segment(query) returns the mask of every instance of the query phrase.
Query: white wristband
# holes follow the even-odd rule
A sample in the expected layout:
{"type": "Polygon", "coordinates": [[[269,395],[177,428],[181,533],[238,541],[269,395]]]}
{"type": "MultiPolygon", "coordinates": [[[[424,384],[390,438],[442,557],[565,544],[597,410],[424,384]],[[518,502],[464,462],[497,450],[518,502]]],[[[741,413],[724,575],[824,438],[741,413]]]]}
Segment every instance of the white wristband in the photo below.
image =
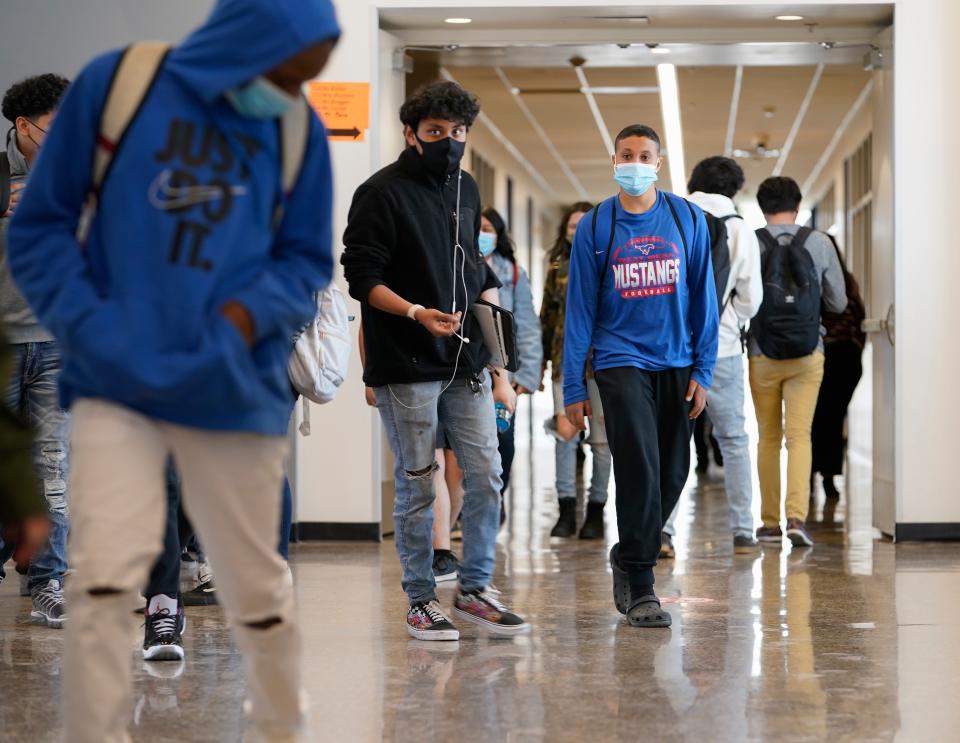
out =
{"type": "Polygon", "coordinates": [[[417,304],[413,304],[407,311],[406,315],[408,319],[416,322],[416,318],[415,316],[417,311],[425,309],[423,305],[417,304]]]}

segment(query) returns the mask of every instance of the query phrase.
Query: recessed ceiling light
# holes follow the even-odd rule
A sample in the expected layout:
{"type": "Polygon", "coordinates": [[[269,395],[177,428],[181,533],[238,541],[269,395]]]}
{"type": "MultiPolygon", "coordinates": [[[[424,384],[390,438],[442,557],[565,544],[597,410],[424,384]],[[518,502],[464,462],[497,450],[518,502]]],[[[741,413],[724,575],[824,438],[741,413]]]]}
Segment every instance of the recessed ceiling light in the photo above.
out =
{"type": "Polygon", "coordinates": [[[459,18],[453,17],[455,18],[448,18],[444,21],[449,24],[468,24],[472,22],[472,19],[468,18],[459,18]]]}
{"type": "Polygon", "coordinates": [[[804,19],[804,17],[799,15],[780,15],[775,17],[776,20],[783,21],[800,21],[804,19]]]}
{"type": "Polygon", "coordinates": [[[670,54],[671,50],[668,48],[658,46],[650,49],[651,53],[656,54],[670,54]]]}

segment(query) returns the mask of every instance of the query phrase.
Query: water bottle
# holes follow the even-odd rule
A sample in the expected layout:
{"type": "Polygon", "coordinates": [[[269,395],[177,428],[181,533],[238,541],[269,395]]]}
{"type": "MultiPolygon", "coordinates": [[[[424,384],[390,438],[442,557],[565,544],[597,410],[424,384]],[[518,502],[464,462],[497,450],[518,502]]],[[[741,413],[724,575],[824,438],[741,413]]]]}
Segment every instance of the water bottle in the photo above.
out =
{"type": "Polygon", "coordinates": [[[509,410],[503,403],[498,402],[495,404],[496,422],[498,432],[505,433],[510,430],[512,414],[509,410]]]}

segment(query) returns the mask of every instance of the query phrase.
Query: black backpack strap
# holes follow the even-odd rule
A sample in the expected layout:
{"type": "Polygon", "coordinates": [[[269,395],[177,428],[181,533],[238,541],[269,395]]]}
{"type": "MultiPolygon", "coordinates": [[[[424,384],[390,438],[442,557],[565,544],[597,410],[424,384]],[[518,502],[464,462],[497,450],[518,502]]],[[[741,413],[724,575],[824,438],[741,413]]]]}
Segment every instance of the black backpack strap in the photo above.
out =
{"type": "MultiPolygon", "coordinates": [[[[664,193],[664,198],[669,208],[678,230],[680,232],[684,253],[685,263],[689,265],[688,252],[688,246],[686,236],[675,208],[669,196],[664,193]]],[[[687,204],[690,210],[691,215],[694,219],[694,225],[695,223],[695,214],[691,205],[687,200],[687,204]]]]}
{"type": "Polygon", "coordinates": [[[756,234],[759,240],[768,250],[772,250],[776,248],[780,245],[779,241],[765,228],[756,229],[756,234]]]}
{"type": "Polygon", "coordinates": [[[0,153],[0,218],[5,214],[9,206],[11,187],[11,175],[7,153],[5,151],[0,153]]]}
{"type": "Polygon", "coordinates": [[[743,219],[741,215],[734,213],[719,218],[721,221],[726,222],[731,219],[743,219]]]}
{"type": "MultiPolygon", "coordinates": [[[[612,248],[615,240],[615,231],[617,218],[616,213],[616,204],[612,202],[611,225],[606,254],[604,260],[604,267],[600,275],[600,279],[598,287],[598,297],[599,291],[602,288],[605,277],[610,265],[612,248]]],[[[592,234],[594,246],[596,246],[596,232],[597,228],[599,211],[603,201],[592,209],[592,234]]]]}
{"type": "Polygon", "coordinates": [[[800,248],[804,247],[807,240],[814,231],[812,228],[804,226],[800,228],[794,237],[791,244],[793,247],[800,248]]]}

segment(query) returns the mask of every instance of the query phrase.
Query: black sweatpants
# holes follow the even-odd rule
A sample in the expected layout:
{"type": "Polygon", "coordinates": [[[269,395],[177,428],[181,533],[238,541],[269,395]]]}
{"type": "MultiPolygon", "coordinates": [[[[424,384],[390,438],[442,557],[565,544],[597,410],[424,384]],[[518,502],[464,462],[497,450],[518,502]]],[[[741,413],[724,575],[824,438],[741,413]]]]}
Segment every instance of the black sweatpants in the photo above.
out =
{"type": "Polygon", "coordinates": [[[612,455],[616,488],[616,507],[620,540],[618,550],[619,565],[629,574],[632,589],[654,584],[653,570],[659,554],[662,527],[676,505],[689,474],[692,424],[688,417],[692,405],[684,400],[691,375],[690,368],[653,372],[630,367],[620,367],[595,372],[604,410],[607,436],[612,455]]]}

